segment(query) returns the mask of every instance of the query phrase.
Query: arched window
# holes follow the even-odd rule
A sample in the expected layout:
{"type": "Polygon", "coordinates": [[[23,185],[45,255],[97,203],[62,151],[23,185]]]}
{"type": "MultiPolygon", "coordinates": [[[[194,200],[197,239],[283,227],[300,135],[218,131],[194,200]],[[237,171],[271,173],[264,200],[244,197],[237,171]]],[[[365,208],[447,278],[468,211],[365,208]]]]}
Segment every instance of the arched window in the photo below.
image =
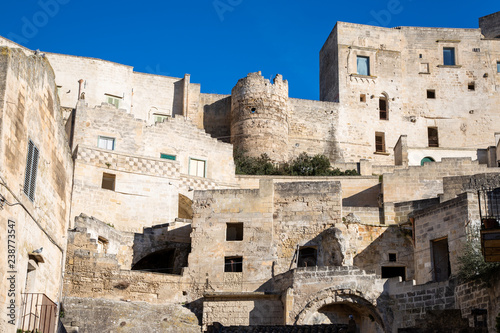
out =
{"type": "Polygon", "coordinates": [[[389,120],[389,99],[387,94],[385,93],[383,93],[379,98],[379,112],[380,120],[389,120]]]}

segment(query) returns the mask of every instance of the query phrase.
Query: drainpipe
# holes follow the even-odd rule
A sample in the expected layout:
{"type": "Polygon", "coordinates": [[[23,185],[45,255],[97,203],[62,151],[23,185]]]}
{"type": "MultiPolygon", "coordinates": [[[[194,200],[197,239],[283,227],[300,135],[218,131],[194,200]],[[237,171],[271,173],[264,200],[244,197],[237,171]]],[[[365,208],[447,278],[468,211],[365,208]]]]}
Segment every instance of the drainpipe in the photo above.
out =
{"type": "Polygon", "coordinates": [[[80,100],[82,85],[82,84],[84,81],[85,80],[81,79],[77,82],[79,83],[79,88],[78,93],[77,100],[80,100]]]}

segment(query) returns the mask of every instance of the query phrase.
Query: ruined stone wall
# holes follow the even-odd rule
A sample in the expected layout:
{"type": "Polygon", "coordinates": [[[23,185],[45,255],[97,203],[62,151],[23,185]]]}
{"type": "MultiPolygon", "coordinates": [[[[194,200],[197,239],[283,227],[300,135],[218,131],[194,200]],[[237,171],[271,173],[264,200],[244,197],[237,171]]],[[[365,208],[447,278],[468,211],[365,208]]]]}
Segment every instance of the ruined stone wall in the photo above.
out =
{"type": "MultiPolygon", "coordinates": [[[[454,198],[458,195],[467,191],[472,191],[477,193],[478,190],[485,189],[492,189],[500,187],[500,173],[485,173],[476,175],[468,176],[444,177],[443,180],[443,187],[444,193],[442,197],[442,201],[445,201],[454,198]]],[[[499,170],[496,168],[492,169],[491,170],[499,170]]]]}
{"type": "Polygon", "coordinates": [[[481,165],[476,161],[465,158],[450,159],[446,158],[440,162],[432,163],[427,163],[423,166],[411,166],[407,169],[396,170],[391,174],[384,174],[383,177],[382,189],[384,197],[384,202],[397,202],[423,199],[436,197],[438,195],[443,193],[443,178],[447,177],[463,175],[471,175],[481,173],[493,172],[497,168],[489,168],[485,165],[481,165]]]}
{"type": "Polygon", "coordinates": [[[344,153],[344,160],[349,161],[364,158],[375,161],[379,164],[392,164],[393,148],[401,135],[408,135],[408,147],[429,147],[427,127],[437,127],[439,148],[479,148],[484,145],[484,133],[495,132],[494,124],[499,120],[494,106],[500,101],[497,92],[500,80],[496,72],[496,62],[500,55],[500,41],[482,40],[479,29],[452,29],[401,27],[391,29],[339,22],[322,49],[320,67],[328,72],[322,75],[320,91],[322,100],[337,101],[332,91],[340,85],[339,94],[340,103],[338,135],[341,149],[344,153]],[[370,75],[358,75],[357,70],[357,56],[369,57],[370,75]],[[455,48],[455,66],[443,66],[443,50],[446,46],[455,48]],[[375,132],[384,133],[385,152],[377,153],[375,149],[375,132]],[[379,109],[379,98],[387,99],[388,119],[381,119],[379,109]],[[435,98],[427,98],[427,90],[434,90],[435,98]],[[331,64],[337,64],[335,69],[331,64]]]}
{"type": "Polygon", "coordinates": [[[486,38],[500,38],[500,23],[499,25],[500,17],[500,12],[497,12],[492,14],[482,17],[479,18],[479,26],[481,30],[481,32],[484,36],[486,38]]]}
{"type": "Polygon", "coordinates": [[[231,97],[231,143],[238,149],[242,150],[249,156],[258,157],[265,152],[274,162],[285,162],[289,160],[288,152],[289,136],[288,138],[290,112],[288,104],[288,82],[278,75],[274,78],[273,83],[263,77],[260,72],[248,74],[245,78],[240,79],[232,90],[231,97]]]}
{"type": "Polygon", "coordinates": [[[479,219],[479,212],[478,208],[477,195],[469,192],[460,195],[456,198],[430,208],[415,212],[415,263],[416,275],[415,279],[418,284],[435,281],[437,267],[442,265],[434,264],[432,240],[447,238],[450,268],[452,276],[456,275],[459,269],[458,258],[461,254],[461,250],[465,241],[467,225],[478,223],[479,219]]]}
{"type": "Polygon", "coordinates": [[[55,302],[59,301],[65,236],[69,219],[72,172],[73,165],[56,94],[53,69],[45,58],[31,54],[27,56],[23,50],[0,47],[0,167],[1,184],[0,192],[5,201],[0,214],[3,222],[0,226],[1,240],[5,244],[0,252],[0,277],[2,281],[0,289],[0,303],[2,307],[0,319],[0,331],[15,332],[15,325],[5,322],[12,319],[17,323],[20,313],[22,293],[42,293],[55,302]],[[38,150],[38,162],[36,166],[36,174],[31,179],[35,184],[33,202],[24,192],[29,139],[38,150]],[[15,301],[15,318],[8,317],[10,303],[15,301]],[[32,251],[42,248],[41,259],[33,260],[32,251]],[[33,267],[30,282],[26,283],[29,264],[33,267]],[[8,278],[13,278],[15,288],[11,288],[8,278]]]}
{"type": "Polygon", "coordinates": [[[202,108],[203,116],[203,127],[207,133],[209,133],[212,137],[224,142],[230,143],[231,131],[231,95],[207,94],[200,94],[200,108],[202,108]]]}

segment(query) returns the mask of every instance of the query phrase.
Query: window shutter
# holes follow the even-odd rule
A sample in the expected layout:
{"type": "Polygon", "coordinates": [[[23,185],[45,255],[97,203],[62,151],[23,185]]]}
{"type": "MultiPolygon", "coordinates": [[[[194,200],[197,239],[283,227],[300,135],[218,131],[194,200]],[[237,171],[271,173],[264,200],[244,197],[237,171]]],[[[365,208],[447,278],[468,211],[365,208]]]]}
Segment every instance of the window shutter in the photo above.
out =
{"type": "Polygon", "coordinates": [[[36,181],[37,171],[37,167],[39,156],[39,150],[30,139],[28,145],[28,150],[26,167],[24,187],[24,192],[28,197],[32,201],[34,201],[35,193],[36,181]]]}

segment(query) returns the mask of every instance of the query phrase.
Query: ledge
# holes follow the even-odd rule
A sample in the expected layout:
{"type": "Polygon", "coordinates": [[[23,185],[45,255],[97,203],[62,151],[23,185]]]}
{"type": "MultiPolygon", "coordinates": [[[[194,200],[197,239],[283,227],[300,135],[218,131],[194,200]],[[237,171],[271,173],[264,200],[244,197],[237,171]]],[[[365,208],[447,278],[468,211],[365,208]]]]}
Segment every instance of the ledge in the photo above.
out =
{"type": "Polygon", "coordinates": [[[367,75],[363,75],[352,73],[350,74],[348,74],[352,77],[362,78],[369,79],[376,79],[377,77],[378,76],[367,75]]]}
{"type": "Polygon", "coordinates": [[[462,41],[460,40],[449,40],[443,39],[441,40],[436,40],[437,43],[459,43],[462,41]]]}
{"type": "Polygon", "coordinates": [[[462,68],[462,66],[460,65],[437,65],[437,67],[442,68],[462,68]]]}
{"type": "Polygon", "coordinates": [[[372,154],[379,155],[386,155],[387,156],[391,154],[388,152],[375,152],[372,154]]]}
{"type": "Polygon", "coordinates": [[[417,74],[424,74],[428,75],[432,73],[428,72],[420,72],[417,74]]]}

